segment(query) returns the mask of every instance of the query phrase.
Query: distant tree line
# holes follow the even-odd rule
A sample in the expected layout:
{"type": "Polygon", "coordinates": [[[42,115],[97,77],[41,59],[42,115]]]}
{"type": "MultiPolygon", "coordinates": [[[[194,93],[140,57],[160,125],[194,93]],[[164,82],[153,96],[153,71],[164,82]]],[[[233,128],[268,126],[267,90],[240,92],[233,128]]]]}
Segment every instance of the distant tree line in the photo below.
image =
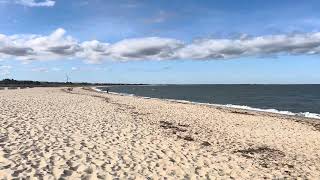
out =
{"type": "Polygon", "coordinates": [[[117,85],[146,85],[144,84],[132,84],[114,83],[96,83],[78,82],[56,82],[38,81],[20,80],[8,79],[4,79],[0,81],[0,87],[60,87],[65,86],[69,87],[84,86],[98,86],[117,85]]]}

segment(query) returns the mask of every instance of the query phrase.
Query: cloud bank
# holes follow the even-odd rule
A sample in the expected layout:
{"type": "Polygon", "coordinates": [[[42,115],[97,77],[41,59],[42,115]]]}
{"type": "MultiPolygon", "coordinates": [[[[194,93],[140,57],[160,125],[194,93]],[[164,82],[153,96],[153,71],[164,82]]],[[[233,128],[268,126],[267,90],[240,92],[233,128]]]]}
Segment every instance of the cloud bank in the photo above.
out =
{"type": "Polygon", "coordinates": [[[115,61],[164,60],[220,60],[244,57],[253,56],[259,57],[264,56],[291,55],[307,55],[320,53],[320,32],[285,35],[272,35],[253,37],[241,37],[237,39],[206,39],[198,40],[188,43],[175,39],[155,37],[151,37],[131,39],[125,39],[114,43],[102,42],[95,40],[81,42],[70,36],[66,35],[66,30],[59,28],[47,36],[41,35],[14,35],[8,36],[0,33],[0,60],[10,58],[25,61],[38,61],[68,59],[81,59],[90,63],[99,63],[110,60],[115,61]]]}
{"type": "Polygon", "coordinates": [[[22,6],[35,7],[51,7],[55,5],[55,1],[51,0],[44,0],[40,1],[32,0],[15,0],[14,2],[17,4],[24,5],[22,6]]]}

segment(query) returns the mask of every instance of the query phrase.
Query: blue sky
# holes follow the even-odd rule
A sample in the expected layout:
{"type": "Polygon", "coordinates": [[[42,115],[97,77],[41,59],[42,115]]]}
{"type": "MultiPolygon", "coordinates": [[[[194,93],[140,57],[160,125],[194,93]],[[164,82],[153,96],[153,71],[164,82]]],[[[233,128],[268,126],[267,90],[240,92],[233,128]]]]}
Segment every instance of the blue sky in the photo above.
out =
{"type": "Polygon", "coordinates": [[[115,1],[101,0],[44,0],[40,1],[26,0],[0,0],[0,79],[4,78],[27,79],[49,81],[64,81],[67,73],[73,81],[108,82],[139,83],[205,83],[320,83],[319,62],[320,44],[320,2],[315,0],[304,1],[292,0],[241,0],[237,1],[231,0],[189,0],[181,1],[165,0],[159,1],[119,0],[115,1]]]}

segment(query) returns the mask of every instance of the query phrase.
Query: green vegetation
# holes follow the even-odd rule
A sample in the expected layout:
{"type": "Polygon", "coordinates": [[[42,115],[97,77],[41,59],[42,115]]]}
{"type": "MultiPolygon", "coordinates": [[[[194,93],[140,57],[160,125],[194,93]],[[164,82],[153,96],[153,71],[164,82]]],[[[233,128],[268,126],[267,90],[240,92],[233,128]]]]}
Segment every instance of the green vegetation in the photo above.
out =
{"type": "MultiPolygon", "coordinates": [[[[61,86],[66,87],[88,86],[98,86],[117,85],[128,85],[130,84],[114,83],[96,83],[78,82],[54,82],[38,81],[20,80],[8,79],[4,79],[0,81],[0,87],[63,87],[61,86]]],[[[133,84],[136,85],[145,85],[143,84],[133,84]]]]}

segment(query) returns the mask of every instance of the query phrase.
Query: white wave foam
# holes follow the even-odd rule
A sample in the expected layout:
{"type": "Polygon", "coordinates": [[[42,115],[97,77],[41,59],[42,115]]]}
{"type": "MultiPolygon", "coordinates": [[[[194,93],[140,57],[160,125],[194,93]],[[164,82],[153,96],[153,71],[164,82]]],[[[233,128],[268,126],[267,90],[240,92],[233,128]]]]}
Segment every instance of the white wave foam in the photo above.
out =
{"type": "Polygon", "coordinates": [[[113,94],[123,96],[136,96],[133,94],[123,93],[109,92],[109,94],[113,94]]]}
{"type": "Polygon", "coordinates": [[[99,92],[104,92],[102,90],[97,88],[98,87],[93,87],[92,89],[99,92]]]}
{"type": "MultiPolygon", "coordinates": [[[[294,113],[289,111],[283,111],[275,109],[263,109],[251,107],[249,106],[241,105],[225,104],[227,105],[221,104],[216,104],[204,103],[196,102],[185,100],[168,99],[154,98],[143,96],[137,96],[133,94],[119,93],[113,92],[109,92],[112,94],[124,96],[133,96],[140,97],[146,99],[157,99],[164,100],[172,102],[182,103],[189,104],[194,104],[211,106],[222,107],[232,108],[248,110],[261,112],[265,112],[278,114],[303,117],[309,118],[320,119],[320,114],[313,113],[307,112],[294,113]]],[[[96,90],[100,92],[105,92],[100,89],[94,88],[94,90],[96,90]]]]}
{"type": "Polygon", "coordinates": [[[279,114],[292,115],[296,115],[295,113],[288,111],[282,111],[275,109],[265,109],[255,108],[248,106],[242,105],[238,105],[226,104],[228,105],[224,105],[222,106],[228,107],[240,109],[252,110],[254,111],[267,112],[279,114]]]}
{"type": "MultiPolygon", "coordinates": [[[[124,93],[110,92],[109,90],[109,94],[111,94],[123,96],[136,96],[133,94],[124,93]]],[[[104,93],[107,91],[104,91],[98,88],[95,87],[93,88],[92,89],[99,92],[104,92],[104,93]]]]}
{"type": "Polygon", "coordinates": [[[313,118],[320,119],[320,114],[313,113],[307,112],[303,112],[299,113],[296,115],[304,117],[313,118]]]}

